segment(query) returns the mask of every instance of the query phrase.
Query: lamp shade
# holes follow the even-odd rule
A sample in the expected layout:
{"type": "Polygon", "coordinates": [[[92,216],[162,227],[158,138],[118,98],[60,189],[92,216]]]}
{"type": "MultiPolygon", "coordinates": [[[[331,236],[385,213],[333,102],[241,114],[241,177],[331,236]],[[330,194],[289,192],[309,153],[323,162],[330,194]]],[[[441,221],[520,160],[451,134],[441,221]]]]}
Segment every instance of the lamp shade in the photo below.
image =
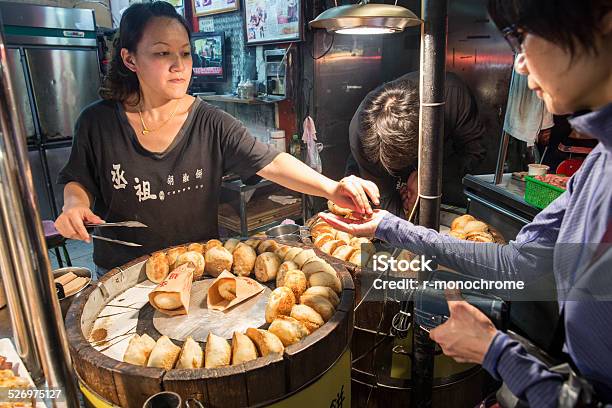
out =
{"type": "Polygon", "coordinates": [[[329,32],[333,32],[341,34],[379,34],[399,32],[403,31],[406,27],[420,25],[423,21],[409,10],[403,7],[394,5],[369,3],[365,4],[347,5],[335,7],[328,9],[322,13],[315,19],[309,23],[311,28],[321,28],[325,29],[329,32]]]}

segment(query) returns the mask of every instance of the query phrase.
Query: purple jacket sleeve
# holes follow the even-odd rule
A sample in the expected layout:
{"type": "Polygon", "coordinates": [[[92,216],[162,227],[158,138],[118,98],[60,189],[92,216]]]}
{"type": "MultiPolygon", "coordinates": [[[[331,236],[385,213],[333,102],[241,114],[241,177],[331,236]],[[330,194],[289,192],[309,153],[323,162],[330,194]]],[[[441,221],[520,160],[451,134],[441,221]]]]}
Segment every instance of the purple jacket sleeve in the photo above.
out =
{"type": "Polygon", "coordinates": [[[547,367],[534,357],[526,352],[520,343],[512,339],[506,334],[498,332],[484,358],[483,367],[495,378],[504,382],[513,394],[522,399],[526,399],[531,407],[553,408],[557,406],[558,395],[563,379],[561,375],[548,371],[547,367]]]}

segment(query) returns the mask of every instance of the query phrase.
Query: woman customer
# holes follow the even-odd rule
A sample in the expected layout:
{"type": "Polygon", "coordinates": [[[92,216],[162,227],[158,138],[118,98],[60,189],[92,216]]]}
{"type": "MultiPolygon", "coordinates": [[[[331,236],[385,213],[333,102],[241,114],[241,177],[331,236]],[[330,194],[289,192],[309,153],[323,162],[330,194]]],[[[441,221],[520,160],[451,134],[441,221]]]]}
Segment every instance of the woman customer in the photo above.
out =
{"type": "Polygon", "coordinates": [[[238,173],[244,181],[256,175],[303,193],[321,196],[343,203],[365,213],[371,211],[367,197],[378,203],[378,190],[374,184],[354,177],[335,182],[319,174],[288,154],[278,152],[254,139],[240,122],[228,114],[187,94],[192,70],[192,61],[189,26],[169,3],[157,1],[152,3],[133,4],[123,14],[108,75],[101,90],[102,99],[84,109],[77,121],[71,156],[59,176],[59,183],[65,184],[63,212],[56,221],[56,228],[64,237],[89,241],[89,234],[83,223],[136,220],[146,224],[149,228],[99,228],[98,234],[108,238],[141,243],[142,247],[134,248],[97,240],[94,244],[94,262],[103,271],[125,263],[139,256],[176,244],[204,240],[218,236],[217,215],[222,176],[230,172],[238,173]]]}
{"type": "MultiPolygon", "coordinates": [[[[564,325],[565,349],[578,371],[592,384],[600,400],[612,403],[612,250],[612,157],[612,2],[605,0],[578,2],[571,0],[489,0],[490,14],[518,56],[515,68],[519,74],[528,75],[529,85],[545,103],[548,110],[555,114],[576,113],[569,121],[574,129],[598,139],[599,144],[588,156],[577,173],[570,179],[567,191],[545,209],[507,245],[466,243],[410,223],[383,211],[376,212],[371,220],[352,222],[328,215],[321,216],[337,228],[361,236],[374,236],[417,253],[436,256],[441,263],[471,274],[492,279],[521,279],[530,274],[546,273],[536,265],[545,265],[549,256],[559,296],[559,306],[564,325]]],[[[444,352],[457,360],[479,363],[493,376],[504,381],[511,391],[534,407],[556,407],[563,380],[507,335],[496,330],[491,321],[477,309],[462,301],[450,301],[451,318],[431,332],[431,338],[440,344],[444,352]]]]}

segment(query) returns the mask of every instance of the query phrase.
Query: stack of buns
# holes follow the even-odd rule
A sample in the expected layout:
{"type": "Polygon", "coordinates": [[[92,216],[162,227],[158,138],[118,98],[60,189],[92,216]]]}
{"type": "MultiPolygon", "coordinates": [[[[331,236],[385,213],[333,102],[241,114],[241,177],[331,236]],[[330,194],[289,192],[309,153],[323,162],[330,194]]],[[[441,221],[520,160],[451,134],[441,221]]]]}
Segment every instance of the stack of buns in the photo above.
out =
{"type": "Polygon", "coordinates": [[[131,338],[123,358],[124,362],[140,366],[161,368],[165,370],[181,369],[215,368],[240,364],[257,358],[266,356],[271,353],[284,353],[284,344],[278,336],[267,330],[248,328],[246,333],[234,332],[231,345],[223,338],[211,333],[207,337],[204,349],[193,338],[189,337],[184,341],[182,347],[177,346],[166,336],[162,336],[156,341],[146,334],[140,335],[136,334],[131,338]]]}
{"type": "MultiPolygon", "coordinates": [[[[254,274],[256,279],[263,283],[274,281],[277,287],[271,294],[265,310],[265,317],[268,329],[250,328],[244,333],[235,332],[230,345],[225,339],[209,333],[204,349],[191,338],[187,338],[182,347],[177,346],[165,335],[155,341],[146,334],[132,336],[124,356],[124,361],[136,365],[162,368],[168,370],[174,368],[179,369],[212,368],[242,363],[272,353],[283,353],[284,348],[301,340],[319,328],[332,318],[340,302],[339,294],[343,291],[341,281],[335,269],[312,249],[284,245],[270,239],[252,238],[243,242],[231,239],[224,242],[214,239],[204,244],[196,243],[153,254],[145,264],[147,276],[152,282],[161,282],[175,268],[189,261],[197,269],[198,279],[206,274],[215,277],[225,269],[239,276],[247,276],[254,274]]],[[[345,244],[338,254],[347,260],[361,251],[360,244],[371,244],[371,241],[351,237],[347,235],[338,240],[345,244]]],[[[235,297],[235,286],[219,284],[219,289],[229,298],[235,297]]]]}
{"type": "Polygon", "coordinates": [[[317,219],[311,225],[310,230],[314,245],[322,251],[336,258],[353,264],[359,266],[367,265],[369,261],[376,251],[373,243],[369,239],[354,237],[346,232],[338,231],[321,219],[317,219]]]}
{"type": "Polygon", "coordinates": [[[448,234],[456,239],[478,242],[491,243],[496,241],[490,231],[489,226],[485,223],[476,219],[472,216],[467,214],[458,217],[453,220],[451,224],[451,229],[448,234]]]}

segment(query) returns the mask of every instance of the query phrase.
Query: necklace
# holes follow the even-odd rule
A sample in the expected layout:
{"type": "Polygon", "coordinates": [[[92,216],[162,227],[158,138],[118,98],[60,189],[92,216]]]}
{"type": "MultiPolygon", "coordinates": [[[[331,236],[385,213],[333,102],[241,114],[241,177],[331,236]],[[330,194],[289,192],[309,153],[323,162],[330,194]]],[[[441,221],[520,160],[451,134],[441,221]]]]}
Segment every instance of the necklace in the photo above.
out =
{"type": "Polygon", "coordinates": [[[171,120],[172,120],[176,113],[179,105],[179,101],[177,101],[174,111],[172,113],[169,118],[164,121],[160,126],[155,129],[153,129],[147,128],[143,118],[140,106],[138,111],[142,127],[142,129],[141,134],[145,135],[151,132],[154,132],[160,129],[164,126],[171,120]]]}

